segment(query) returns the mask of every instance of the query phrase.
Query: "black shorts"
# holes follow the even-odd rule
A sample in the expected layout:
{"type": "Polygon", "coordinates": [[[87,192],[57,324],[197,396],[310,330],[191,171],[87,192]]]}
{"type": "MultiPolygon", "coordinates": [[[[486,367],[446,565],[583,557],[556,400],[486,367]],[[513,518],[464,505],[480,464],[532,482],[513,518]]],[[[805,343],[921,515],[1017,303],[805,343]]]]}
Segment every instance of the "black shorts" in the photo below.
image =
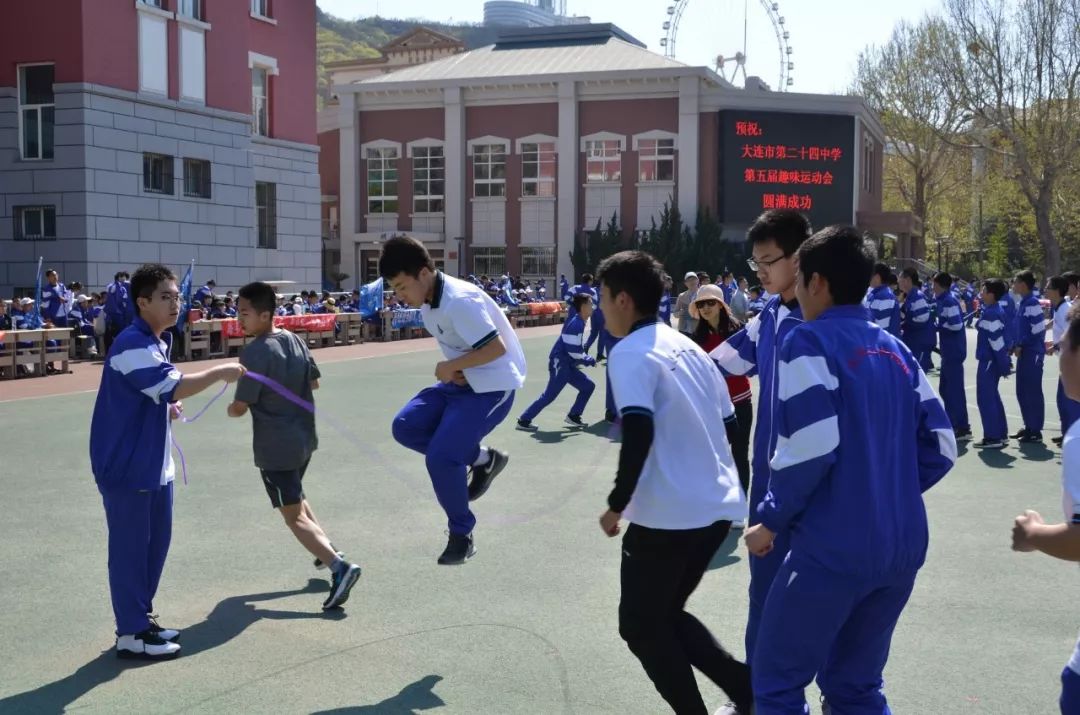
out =
{"type": "Polygon", "coordinates": [[[265,488],[272,505],[276,509],[284,506],[300,504],[305,498],[302,485],[302,481],[309,463],[306,462],[297,469],[277,471],[278,470],[260,470],[265,488]]]}

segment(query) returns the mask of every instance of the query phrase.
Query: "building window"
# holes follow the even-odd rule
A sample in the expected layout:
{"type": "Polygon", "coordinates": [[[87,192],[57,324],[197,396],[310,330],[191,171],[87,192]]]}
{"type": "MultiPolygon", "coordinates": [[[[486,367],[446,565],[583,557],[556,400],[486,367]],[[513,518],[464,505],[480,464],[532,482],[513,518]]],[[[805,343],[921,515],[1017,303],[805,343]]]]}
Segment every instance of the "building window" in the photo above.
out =
{"type": "Polygon", "coordinates": [[[202,10],[203,0],[180,0],[178,11],[180,15],[199,20],[203,20],[202,10]]]}
{"type": "Polygon", "coordinates": [[[524,276],[541,278],[554,276],[556,267],[555,247],[521,247],[521,274],[524,276]]]}
{"type": "Polygon", "coordinates": [[[863,164],[863,189],[868,193],[874,193],[875,177],[874,175],[876,167],[875,156],[875,144],[873,138],[867,137],[864,141],[863,164]]]}
{"type": "Polygon", "coordinates": [[[588,140],[586,144],[586,179],[588,183],[608,183],[621,181],[621,148],[619,140],[588,140]]]}
{"type": "Polygon", "coordinates": [[[171,156],[149,153],[144,153],[143,170],[143,191],[154,193],[174,194],[174,172],[173,168],[174,160],[171,156]]]}
{"type": "Polygon", "coordinates": [[[444,213],[445,173],[444,151],[442,147],[431,147],[418,146],[413,148],[413,213],[444,213]]]}
{"type": "Polygon", "coordinates": [[[276,222],[276,184],[263,182],[256,182],[256,205],[258,229],[258,238],[257,247],[267,249],[277,249],[276,222]]]}
{"type": "Polygon", "coordinates": [[[20,105],[19,109],[21,158],[26,159],[53,159],[55,103],[53,88],[55,66],[50,64],[19,67],[18,73],[20,105]]]}
{"type": "Polygon", "coordinates": [[[266,68],[260,67],[252,67],[252,98],[253,106],[252,129],[253,133],[263,136],[269,136],[270,121],[269,114],[269,74],[266,68]]]}
{"type": "Polygon", "coordinates": [[[271,5],[270,0],[251,0],[251,14],[260,17],[271,18],[271,5]]]}
{"type": "Polygon", "coordinates": [[[14,235],[16,240],[39,240],[56,238],[56,215],[55,206],[14,206],[15,231],[14,235]]]}
{"type": "Polygon", "coordinates": [[[554,197],[555,170],[555,145],[551,141],[542,143],[525,143],[521,144],[522,162],[522,196],[531,197],[554,197]]]}
{"type": "Polygon", "coordinates": [[[140,0],[143,4],[155,7],[160,9],[164,9],[163,0],[140,0]]]}
{"type": "Polygon", "coordinates": [[[165,18],[147,11],[138,13],[139,86],[139,90],[167,96],[169,83],[168,36],[168,24],[165,18]]]}
{"type": "Polygon", "coordinates": [[[209,199],[211,195],[211,163],[205,160],[191,159],[184,159],[184,196],[209,199]]]}
{"type": "Polygon", "coordinates": [[[655,182],[674,182],[675,139],[641,139],[638,145],[639,157],[639,181],[644,183],[655,182]]]}
{"type": "Polygon", "coordinates": [[[474,175],[474,196],[478,198],[491,197],[504,197],[506,193],[505,181],[506,173],[506,147],[500,143],[491,145],[478,145],[474,147],[473,161],[474,175]]]}
{"type": "Polygon", "coordinates": [[[397,163],[399,156],[399,149],[392,147],[368,148],[366,154],[367,164],[368,214],[396,214],[398,210],[398,172],[397,163]]]}
{"type": "Polygon", "coordinates": [[[484,275],[493,276],[500,276],[506,273],[506,249],[503,247],[473,247],[474,269],[474,273],[478,276],[484,275]]]}

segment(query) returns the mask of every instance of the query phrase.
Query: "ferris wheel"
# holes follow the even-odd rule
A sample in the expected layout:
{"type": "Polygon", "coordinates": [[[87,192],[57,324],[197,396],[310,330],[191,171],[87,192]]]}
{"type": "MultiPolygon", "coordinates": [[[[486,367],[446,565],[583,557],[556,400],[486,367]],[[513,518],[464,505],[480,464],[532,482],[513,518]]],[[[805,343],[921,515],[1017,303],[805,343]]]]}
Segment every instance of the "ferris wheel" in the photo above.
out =
{"type": "MultiPolygon", "coordinates": [[[[715,71],[723,77],[731,65],[729,81],[733,81],[741,73],[745,82],[746,76],[746,64],[748,55],[747,42],[750,3],[756,1],[767,16],[775,34],[778,60],[777,91],[786,91],[795,84],[792,75],[794,68],[793,52],[785,18],[780,12],[779,3],[768,0],[743,0],[743,40],[741,48],[730,55],[718,54],[715,59],[715,71]]],[[[677,43],[680,24],[691,0],[675,0],[666,7],[666,17],[662,26],[663,35],[659,42],[666,57],[677,58],[677,43]]]]}

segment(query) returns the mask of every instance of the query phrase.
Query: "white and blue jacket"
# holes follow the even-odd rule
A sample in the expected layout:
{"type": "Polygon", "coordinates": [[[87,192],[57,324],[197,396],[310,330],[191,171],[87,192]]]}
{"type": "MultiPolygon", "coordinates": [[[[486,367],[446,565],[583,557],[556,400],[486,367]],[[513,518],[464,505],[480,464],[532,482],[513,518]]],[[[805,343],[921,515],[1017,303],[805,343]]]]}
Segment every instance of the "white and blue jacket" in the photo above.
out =
{"type": "Polygon", "coordinates": [[[921,494],[938,482],[953,466],[957,454],[955,437],[942,403],[909,350],[901,342],[869,321],[862,305],[830,307],[815,320],[796,327],[782,343],[776,421],[779,437],[772,460],[768,494],[756,508],[760,522],[773,532],[791,531],[790,558],[812,563],[834,573],[869,578],[914,571],[924,563],[928,542],[928,524],[921,494]]]}
{"type": "Polygon", "coordinates": [[[1015,335],[1016,345],[1022,349],[1041,351],[1045,349],[1044,343],[1045,337],[1045,315],[1040,303],[1035,294],[1031,293],[1020,301],[1015,318],[1015,335]]]}
{"type": "Polygon", "coordinates": [[[998,304],[993,304],[984,307],[981,315],[976,324],[977,333],[976,359],[981,365],[989,363],[995,366],[1000,376],[1007,376],[1010,372],[1011,364],[1005,338],[1006,328],[1004,312],[998,304]]]}
{"type": "MultiPolygon", "coordinates": [[[[775,417],[778,395],[777,389],[780,346],[789,333],[803,322],[801,309],[794,300],[785,305],[777,295],[768,301],[764,309],[745,326],[712,351],[710,355],[725,374],[752,376],[758,374],[760,389],[752,451],[752,475],[751,492],[752,498],[760,498],[765,492],[770,476],[769,459],[777,443],[775,417]]],[[[755,504],[751,503],[750,522],[757,523],[755,504]]]]}
{"type": "Polygon", "coordinates": [[[906,295],[902,308],[901,331],[901,338],[912,351],[917,352],[933,347],[936,343],[934,328],[931,322],[931,313],[930,306],[920,290],[914,288],[906,295]]]}
{"type": "Polygon", "coordinates": [[[595,363],[584,351],[584,340],[585,322],[579,315],[575,314],[564,323],[559,340],[553,346],[549,354],[549,363],[552,367],[557,369],[559,365],[568,367],[595,363]]]}
{"type": "Polygon", "coordinates": [[[937,308],[937,324],[940,350],[943,359],[958,360],[964,360],[966,356],[967,341],[963,321],[963,317],[960,305],[955,295],[947,290],[936,298],[937,308]]]}
{"type": "Polygon", "coordinates": [[[1010,293],[1006,293],[998,303],[1003,312],[1005,323],[1005,335],[1006,347],[1010,352],[1017,344],[1016,321],[1017,312],[1016,303],[1010,293]]]}
{"type": "Polygon", "coordinates": [[[900,337],[900,307],[893,292],[889,286],[882,285],[870,290],[867,296],[867,306],[870,311],[872,321],[895,337],[900,337]]]}
{"type": "Polygon", "coordinates": [[[148,324],[139,316],[116,337],[103,369],[91,423],[90,454],[92,471],[100,490],[148,490],[160,487],[166,456],[169,422],[168,407],[182,376],[169,361],[171,335],[165,332],[165,341],[152,333],[148,324]]]}
{"type": "Polygon", "coordinates": [[[659,303],[658,312],[658,316],[663,323],[670,326],[671,315],[672,315],[671,295],[670,291],[665,290],[662,295],[659,303]]]}

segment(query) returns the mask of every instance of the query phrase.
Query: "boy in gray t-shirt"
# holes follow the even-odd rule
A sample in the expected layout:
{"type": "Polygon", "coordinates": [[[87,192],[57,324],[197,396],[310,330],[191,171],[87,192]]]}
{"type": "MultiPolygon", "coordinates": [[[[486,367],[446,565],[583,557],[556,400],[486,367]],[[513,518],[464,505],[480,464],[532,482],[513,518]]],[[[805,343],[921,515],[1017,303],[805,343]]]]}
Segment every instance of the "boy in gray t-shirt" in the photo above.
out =
{"type": "MultiPolygon", "coordinates": [[[[330,594],[322,605],[324,610],[344,605],[361,571],[358,565],[347,562],[332,544],[314,515],[303,491],[302,481],[312,454],[318,446],[314,413],[249,376],[238,383],[234,399],[227,409],[230,417],[241,417],[250,410],[252,415],[254,462],[259,469],[272,506],[280,511],[286,523],[297,539],[316,559],[317,569],[329,564],[332,573],[330,594]]],[[[239,362],[250,372],[270,379],[313,408],[313,392],[321,375],[304,341],[289,331],[275,328],[273,323],[276,301],[274,289],[266,283],[256,282],[240,288],[238,319],[246,335],[256,338],[242,349],[239,362]]]]}

